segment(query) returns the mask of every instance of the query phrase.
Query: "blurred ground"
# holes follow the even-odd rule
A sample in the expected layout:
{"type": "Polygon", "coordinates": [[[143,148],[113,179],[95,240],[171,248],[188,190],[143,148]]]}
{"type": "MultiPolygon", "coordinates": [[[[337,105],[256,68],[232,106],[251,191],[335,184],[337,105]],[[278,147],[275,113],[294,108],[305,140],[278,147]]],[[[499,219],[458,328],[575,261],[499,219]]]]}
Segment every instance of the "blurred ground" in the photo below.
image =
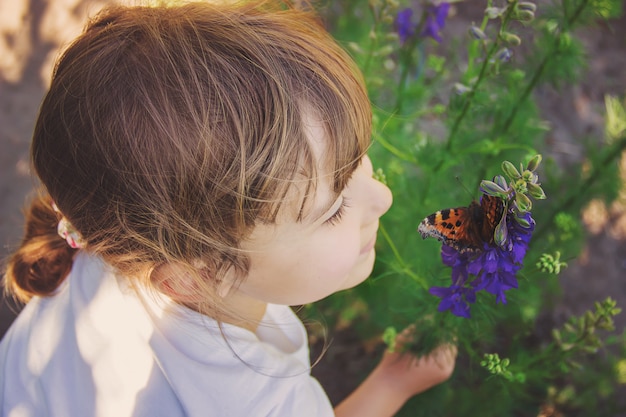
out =
{"type": "MultiPolygon", "coordinates": [[[[28,159],[28,147],[37,110],[48,84],[54,60],[63,46],[79,33],[87,17],[97,11],[107,1],[83,0],[0,0],[0,259],[4,260],[20,241],[22,226],[21,208],[25,198],[33,188],[28,159]]],[[[553,127],[547,141],[549,153],[564,164],[584,158],[577,140],[591,132],[601,137],[605,94],[625,95],[626,89],[626,17],[618,22],[603,24],[582,34],[588,52],[593,57],[583,84],[557,92],[548,88],[538,91],[545,118],[553,127]]],[[[570,264],[560,278],[563,285],[563,298],[555,308],[553,320],[557,322],[572,314],[578,314],[592,307],[594,301],[611,296],[624,308],[626,304],[626,218],[626,195],[610,208],[597,203],[580,216],[590,234],[582,257],[570,264]]],[[[334,335],[335,340],[321,362],[313,369],[335,402],[341,399],[354,387],[363,370],[370,367],[377,353],[348,332],[334,335]]],[[[474,5],[467,2],[460,5],[455,18],[450,20],[448,32],[458,34],[465,31],[467,22],[476,11],[474,5]]],[[[7,303],[0,303],[0,337],[6,330],[15,316],[7,303]]],[[[626,323],[626,312],[615,320],[620,334],[626,323]]]]}

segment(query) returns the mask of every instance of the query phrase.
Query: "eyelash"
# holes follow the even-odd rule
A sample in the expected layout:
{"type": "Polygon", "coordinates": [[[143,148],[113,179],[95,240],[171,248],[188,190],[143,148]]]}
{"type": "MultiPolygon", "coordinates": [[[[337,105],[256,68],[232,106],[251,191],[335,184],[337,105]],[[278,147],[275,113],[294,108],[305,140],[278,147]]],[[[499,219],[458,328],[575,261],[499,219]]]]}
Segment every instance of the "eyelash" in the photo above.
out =
{"type": "Polygon", "coordinates": [[[338,224],[341,220],[346,208],[350,207],[349,206],[347,199],[346,200],[345,196],[340,206],[335,213],[324,222],[324,224],[330,225],[334,225],[338,224]]]}

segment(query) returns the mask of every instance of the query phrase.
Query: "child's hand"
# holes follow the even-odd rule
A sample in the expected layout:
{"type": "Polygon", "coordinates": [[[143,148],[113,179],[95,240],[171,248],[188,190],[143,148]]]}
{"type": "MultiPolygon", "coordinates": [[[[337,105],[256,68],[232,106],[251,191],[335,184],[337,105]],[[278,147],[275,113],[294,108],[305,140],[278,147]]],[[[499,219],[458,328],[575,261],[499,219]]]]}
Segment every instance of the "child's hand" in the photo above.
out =
{"type": "Polygon", "coordinates": [[[447,380],[451,375],[454,369],[457,352],[456,345],[441,345],[427,356],[416,359],[411,353],[401,353],[405,344],[409,342],[414,329],[411,325],[396,338],[396,352],[386,352],[378,366],[374,370],[358,388],[335,409],[335,416],[340,417],[348,416],[369,417],[378,417],[393,416],[409,398],[447,380]]]}
{"type": "Polygon", "coordinates": [[[414,329],[411,325],[396,338],[396,348],[394,352],[387,351],[375,371],[382,378],[398,393],[405,395],[407,399],[447,380],[453,374],[457,352],[456,345],[441,345],[427,356],[423,356],[418,359],[410,353],[402,353],[404,345],[410,341],[414,329]]]}

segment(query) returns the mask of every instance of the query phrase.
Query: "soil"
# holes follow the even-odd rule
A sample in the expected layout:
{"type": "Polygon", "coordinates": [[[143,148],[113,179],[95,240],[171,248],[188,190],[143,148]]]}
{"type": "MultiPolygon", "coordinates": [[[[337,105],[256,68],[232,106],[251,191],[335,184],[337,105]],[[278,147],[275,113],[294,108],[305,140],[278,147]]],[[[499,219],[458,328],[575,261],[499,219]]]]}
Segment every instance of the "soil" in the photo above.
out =
{"type": "MultiPolygon", "coordinates": [[[[0,2],[0,187],[0,258],[5,259],[19,243],[23,227],[21,209],[27,195],[32,192],[34,183],[30,173],[28,150],[34,122],[39,104],[47,88],[54,61],[62,47],[79,33],[87,17],[109,2],[84,0],[9,0],[0,2]]],[[[558,90],[543,88],[537,92],[544,117],[553,128],[547,138],[545,156],[555,157],[562,165],[582,160],[584,156],[580,140],[585,135],[593,134],[602,139],[604,96],[610,94],[623,97],[626,91],[626,18],[603,24],[580,33],[591,60],[582,84],[558,90]]],[[[626,215],[626,192],[610,207],[596,201],[580,215],[589,235],[583,253],[561,275],[563,294],[548,319],[558,324],[571,314],[579,314],[592,307],[594,301],[612,296],[622,307],[626,305],[626,215]]],[[[339,331],[330,330],[332,342],[322,361],[314,369],[314,373],[326,388],[333,403],[343,399],[373,365],[380,353],[380,349],[359,339],[350,329],[339,331]]],[[[469,22],[482,12],[469,2],[458,4],[455,17],[449,21],[446,31],[456,34],[464,32],[469,22]]],[[[19,309],[6,300],[0,304],[0,338],[4,333],[19,309]]],[[[626,312],[616,318],[617,331],[621,334],[626,324],[626,312]]],[[[622,172],[626,177],[626,156],[622,172]]]]}

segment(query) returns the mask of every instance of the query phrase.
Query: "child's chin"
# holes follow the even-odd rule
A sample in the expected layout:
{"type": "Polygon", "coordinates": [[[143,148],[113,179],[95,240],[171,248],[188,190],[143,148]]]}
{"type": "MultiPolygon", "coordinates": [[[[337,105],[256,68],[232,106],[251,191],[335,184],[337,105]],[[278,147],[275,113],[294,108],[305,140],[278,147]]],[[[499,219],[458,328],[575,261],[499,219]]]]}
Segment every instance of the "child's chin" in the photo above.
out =
{"type": "Polygon", "coordinates": [[[373,270],[375,258],[375,250],[373,249],[365,255],[365,259],[355,268],[348,279],[344,283],[339,290],[344,290],[352,288],[360,284],[366,280],[371,274],[373,270]]]}

